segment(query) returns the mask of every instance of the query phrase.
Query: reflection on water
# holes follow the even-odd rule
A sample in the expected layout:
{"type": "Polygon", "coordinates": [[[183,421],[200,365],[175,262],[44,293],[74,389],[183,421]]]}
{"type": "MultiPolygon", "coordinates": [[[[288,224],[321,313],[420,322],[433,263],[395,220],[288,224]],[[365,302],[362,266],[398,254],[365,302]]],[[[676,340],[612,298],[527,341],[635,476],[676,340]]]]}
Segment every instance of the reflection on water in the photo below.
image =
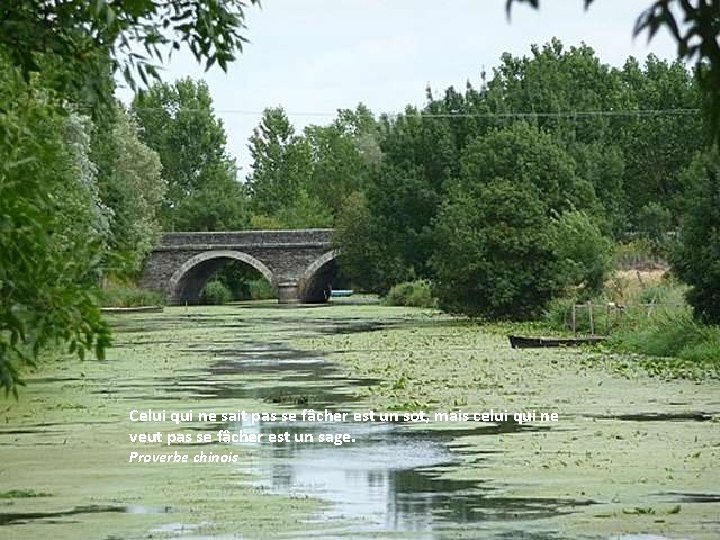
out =
{"type": "MultiPolygon", "coordinates": [[[[458,436],[470,432],[491,435],[551,428],[509,423],[489,424],[430,432],[413,429],[408,425],[379,423],[260,423],[234,423],[227,428],[238,432],[271,434],[289,433],[288,444],[257,444],[258,454],[245,470],[258,479],[254,484],[277,494],[318,497],[328,502],[328,507],[317,519],[325,528],[328,524],[338,526],[337,533],[350,535],[403,532],[416,536],[435,537],[437,533],[462,527],[483,528],[502,522],[517,530],[506,538],[557,538],[549,531],[527,532],[528,524],[544,518],[572,512],[575,507],[594,503],[569,499],[530,498],[508,498],[475,481],[445,478],[443,474],[458,458],[447,449],[446,443],[458,436]],[[348,433],[356,441],[338,446],[330,443],[302,442],[303,435],[311,434],[316,442],[320,434],[337,435],[348,433]]],[[[214,349],[219,359],[212,369],[215,374],[243,373],[249,376],[247,386],[228,388],[216,385],[203,390],[225,398],[234,395],[279,402],[274,397],[286,393],[291,396],[305,395],[305,400],[292,402],[293,408],[348,408],[351,386],[373,384],[371,380],[348,380],[338,373],[334,365],[321,358],[287,348],[279,342],[234,349],[214,349]],[[253,376],[261,376],[265,385],[253,386],[253,376]],[[273,386],[267,387],[267,375],[272,377],[273,386]]],[[[501,539],[508,528],[493,526],[491,535],[501,539]]]]}
{"type": "Polygon", "coordinates": [[[49,512],[20,512],[16,513],[4,512],[0,512],[0,525],[6,525],[27,523],[41,520],[47,523],[54,522],[68,517],[82,514],[101,513],[120,513],[151,514],[168,513],[172,510],[169,506],[159,507],[154,507],[139,505],[88,505],[86,506],[78,506],[68,510],[49,512]]]}
{"type": "MultiPolygon", "coordinates": [[[[316,444],[306,444],[280,450],[268,464],[262,466],[262,476],[270,479],[272,490],[279,492],[319,496],[331,502],[332,506],[324,517],[328,519],[359,518],[396,530],[425,530],[430,526],[432,499],[444,496],[436,486],[432,495],[424,488],[417,498],[410,496],[416,492],[413,478],[417,478],[416,469],[440,464],[448,460],[450,456],[434,445],[421,446],[422,442],[404,440],[392,437],[391,432],[381,427],[371,434],[369,443],[355,443],[344,448],[338,448],[316,444]]],[[[357,440],[365,434],[356,432],[352,434],[357,440]]]]}
{"type": "Polygon", "coordinates": [[[573,506],[586,505],[592,502],[541,498],[509,498],[496,495],[493,491],[474,481],[443,478],[440,474],[455,458],[440,441],[449,433],[440,433],[436,436],[410,430],[407,426],[382,424],[326,424],[319,428],[314,424],[289,423],[237,424],[234,429],[258,433],[290,433],[292,441],[302,433],[321,434],[349,433],[357,442],[340,446],[317,443],[296,443],[261,446],[272,455],[251,464],[250,471],[261,476],[260,484],[274,493],[320,497],[332,503],[321,519],[333,521],[354,520],[351,531],[411,531],[429,533],[461,524],[487,524],[494,521],[528,521],[570,512],[573,506]]]}

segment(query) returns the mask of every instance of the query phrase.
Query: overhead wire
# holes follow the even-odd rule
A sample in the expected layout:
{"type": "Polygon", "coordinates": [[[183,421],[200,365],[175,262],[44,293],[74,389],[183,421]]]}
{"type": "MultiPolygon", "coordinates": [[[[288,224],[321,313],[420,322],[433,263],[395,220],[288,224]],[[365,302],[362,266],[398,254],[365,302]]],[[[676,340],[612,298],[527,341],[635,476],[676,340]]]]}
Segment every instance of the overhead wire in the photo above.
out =
{"type": "MultiPolygon", "coordinates": [[[[665,115],[672,116],[693,115],[701,112],[700,108],[690,108],[686,109],[638,109],[616,110],[574,111],[539,112],[474,113],[451,112],[445,113],[427,113],[420,111],[410,114],[406,112],[386,113],[380,113],[379,116],[397,117],[450,118],[556,118],[583,117],[624,116],[660,116],[665,115]]],[[[266,111],[238,109],[213,109],[212,112],[216,114],[263,115],[266,111]]],[[[338,112],[312,112],[290,111],[282,111],[288,116],[325,117],[336,117],[338,112]]],[[[134,109],[140,111],[166,111],[169,110],[161,107],[139,107],[134,109]]],[[[207,109],[186,108],[184,107],[178,110],[189,112],[205,112],[207,109]]]]}

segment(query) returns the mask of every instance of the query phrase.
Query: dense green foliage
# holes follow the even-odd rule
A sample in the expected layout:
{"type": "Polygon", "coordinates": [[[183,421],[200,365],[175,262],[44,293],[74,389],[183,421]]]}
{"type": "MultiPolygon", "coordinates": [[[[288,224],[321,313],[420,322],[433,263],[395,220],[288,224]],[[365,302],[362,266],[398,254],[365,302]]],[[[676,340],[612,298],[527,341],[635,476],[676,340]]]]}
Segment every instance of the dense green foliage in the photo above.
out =
{"type": "Polygon", "coordinates": [[[94,166],[89,159],[89,137],[82,117],[66,114],[52,98],[52,94],[37,83],[28,84],[23,80],[19,69],[10,64],[0,49],[0,102],[4,104],[0,116],[0,283],[0,387],[17,392],[20,363],[32,363],[42,348],[60,339],[82,355],[86,349],[94,348],[100,356],[109,339],[109,330],[100,317],[94,287],[101,274],[100,262],[107,238],[107,209],[98,198],[94,166]]]}
{"type": "MultiPolygon", "coordinates": [[[[717,0],[688,1],[684,0],[652,0],[649,6],[641,11],[636,21],[633,32],[636,37],[645,32],[651,40],[661,28],[667,29],[677,44],[677,58],[696,64],[695,75],[703,94],[703,105],[709,122],[710,132],[715,142],[720,143],[720,7],[717,0]]],[[[540,0],[507,0],[506,4],[509,16],[513,3],[526,3],[537,9],[540,5],[540,0]]],[[[583,0],[586,9],[596,0],[583,0]]]]}
{"type": "Polygon", "coordinates": [[[373,169],[379,162],[380,154],[375,135],[376,127],[374,118],[367,108],[361,105],[355,110],[340,110],[335,121],[329,126],[309,125],[302,134],[296,133],[282,107],[266,109],[260,124],[254,131],[250,141],[250,151],[253,158],[252,172],[247,179],[253,213],[252,223],[254,228],[291,228],[330,227],[342,209],[344,201],[349,194],[364,187],[373,169]]]}
{"type": "Polygon", "coordinates": [[[295,200],[311,173],[311,156],[309,146],[305,140],[297,135],[287,116],[281,108],[265,109],[261,124],[255,129],[250,141],[250,151],[253,158],[252,174],[248,179],[248,184],[252,198],[253,208],[257,214],[270,217],[280,210],[293,206],[295,200]]]}
{"type": "MultiPolygon", "coordinates": [[[[162,62],[173,49],[187,48],[199,63],[204,61],[208,68],[216,63],[225,71],[246,39],[242,35],[244,12],[247,2],[240,0],[127,0],[111,2],[107,0],[64,0],[60,2],[49,0],[16,0],[0,4],[0,46],[5,50],[10,62],[18,67],[27,80],[31,73],[52,69],[52,75],[47,82],[56,91],[94,105],[110,105],[114,85],[109,74],[122,71],[126,83],[135,89],[138,77],[146,84],[149,76],[157,78],[156,62],[162,62]]],[[[250,0],[254,5],[259,0],[250,0]]]]}
{"type": "Polygon", "coordinates": [[[165,297],[160,293],[135,287],[123,286],[112,286],[104,288],[101,292],[101,305],[104,307],[129,307],[152,306],[159,306],[165,304],[165,297]]]}
{"type": "Polygon", "coordinates": [[[535,316],[562,287],[556,269],[547,207],[534,185],[498,179],[476,191],[456,191],[440,211],[435,227],[436,245],[433,263],[437,273],[437,293],[442,308],[449,311],[493,318],[521,319],[535,316]]]}
{"type": "Polygon", "coordinates": [[[392,306],[402,306],[432,308],[437,307],[437,299],[433,296],[431,283],[426,280],[416,280],[418,281],[400,283],[392,287],[388,292],[384,300],[384,304],[392,306]]]}
{"type": "Polygon", "coordinates": [[[109,248],[106,254],[104,263],[106,274],[124,279],[130,279],[136,276],[140,270],[145,256],[153,246],[160,231],[158,220],[158,209],[168,187],[161,173],[162,167],[158,155],[139,140],[136,120],[121,107],[116,106],[112,115],[107,115],[104,122],[96,124],[93,129],[91,158],[97,167],[97,182],[101,200],[113,210],[110,221],[109,248]]]}
{"type": "Polygon", "coordinates": [[[689,303],[694,307],[696,317],[707,323],[720,324],[720,154],[716,151],[698,154],[685,171],[684,177],[688,185],[687,207],[682,224],[679,243],[672,257],[673,269],[679,278],[691,286],[687,296],[689,303]]]}
{"type": "Polygon", "coordinates": [[[612,267],[612,245],[608,238],[602,234],[601,230],[589,215],[581,211],[574,210],[566,212],[554,219],[550,229],[557,262],[559,266],[558,275],[561,282],[567,287],[579,287],[579,296],[587,297],[601,292],[604,286],[604,281],[612,267]]]}
{"type": "Polygon", "coordinates": [[[384,259],[379,256],[379,251],[382,247],[377,229],[374,225],[366,197],[363,192],[354,191],[345,199],[344,207],[337,219],[333,239],[340,252],[338,259],[342,268],[346,269],[351,273],[353,284],[363,290],[376,290],[381,283],[386,291],[395,283],[402,282],[403,278],[395,273],[392,267],[393,259],[384,259]]]}
{"type": "Polygon", "coordinates": [[[109,277],[130,278],[136,275],[159,230],[155,209],[166,193],[158,155],[139,140],[136,122],[113,100],[114,74],[120,70],[131,87],[158,74],[151,62],[163,58],[162,46],[187,47],[197,60],[226,67],[241,47],[244,3],[238,0],[227,2],[198,0],[79,1],[19,0],[0,4],[0,386],[17,394],[23,364],[33,364],[44,348],[60,345],[82,356],[90,349],[100,358],[109,340],[109,330],[99,315],[100,283],[109,277]]]}
{"type": "Polygon", "coordinates": [[[232,291],[221,281],[213,279],[207,282],[201,291],[200,298],[201,303],[215,305],[220,305],[228,303],[232,300],[232,291]]]}
{"type": "Polygon", "coordinates": [[[395,283],[426,277],[436,283],[441,305],[450,310],[476,315],[517,318],[539,315],[552,297],[568,289],[587,297],[600,289],[610,265],[610,243],[629,236],[647,242],[659,256],[668,252],[668,233],[678,227],[687,184],[681,173],[702,141],[703,123],[697,111],[701,97],[692,75],[679,63],[670,64],[651,55],[643,65],[631,57],[620,69],[603,64],[588,45],[566,48],[556,39],[521,58],[504,54],[490,81],[482,81],[479,90],[469,84],[463,94],[450,87],[438,98],[428,89],[428,103],[420,110],[410,107],[395,117],[380,117],[375,132],[382,157],[359,194],[348,198],[338,216],[336,240],[342,250],[341,263],[354,282],[364,289],[385,292],[395,283]]]}
{"type": "Polygon", "coordinates": [[[222,122],[215,117],[208,87],[204,82],[185,79],[172,83],[156,83],[147,92],[135,97],[132,109],[142,127],[142,140],[159,154],[162,165],[162,174],[168,187],[163,207],[162,224],[164,230],[197,231],[235,230],[245,228],[248,223],[244,191],[241,184],[237,182],[235,162],[228,156],[226,149],[226,135],[222,122]]]}

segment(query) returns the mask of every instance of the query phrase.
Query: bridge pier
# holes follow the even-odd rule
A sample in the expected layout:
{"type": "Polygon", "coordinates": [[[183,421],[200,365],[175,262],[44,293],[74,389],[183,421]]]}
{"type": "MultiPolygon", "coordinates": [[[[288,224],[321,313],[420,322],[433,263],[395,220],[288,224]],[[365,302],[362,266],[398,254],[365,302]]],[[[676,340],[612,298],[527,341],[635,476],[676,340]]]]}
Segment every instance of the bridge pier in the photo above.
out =
{"type": "Polygon", "coordinates": [[[301,300],[299,294],[299,286],[298,282],[294,280],[282,281],[277,284],[278,304],[299,304],[301,300]]]}

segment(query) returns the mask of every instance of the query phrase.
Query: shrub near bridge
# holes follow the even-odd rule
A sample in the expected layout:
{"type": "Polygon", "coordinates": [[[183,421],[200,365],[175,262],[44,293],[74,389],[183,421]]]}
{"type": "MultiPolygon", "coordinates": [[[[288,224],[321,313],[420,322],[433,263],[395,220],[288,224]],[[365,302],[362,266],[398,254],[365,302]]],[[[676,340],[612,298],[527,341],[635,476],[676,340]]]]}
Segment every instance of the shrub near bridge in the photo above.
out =
{"type": "Polygon", "coordinates": [[[201,293],[200,298],[201,303],[205,304],[218,305],[226,304],[232,300],[232,293],[226,285],[220,281],[216,280],[210,280],[204,287],[201,293]]]}
{"type": "Polygon", "coordinates": [[[249,299],[254,300],[264,300],[273,299],[277,296],[271,284],[265,279],[258,279],[256,280],[252,280],[247,283],[249,292],[249,299]]]}
{"type": "Polygon", "coordinates": [[[100,299],[103,307],[131,307],[164,305],[166,301],[165,297],[161,294],[157,292],[139,288],[131,287],[113,287],[102,290],[100,299]]]}
{"type": "Polygon", "coordinates": [[[437,306],[437,300],[432,294],[431,283],[427,280],[415,280],[417,281],[404,282],[396,285],[391,288],[384,300],[384,304],[392,306],[403,306],[432,308],[437,306]]]}

